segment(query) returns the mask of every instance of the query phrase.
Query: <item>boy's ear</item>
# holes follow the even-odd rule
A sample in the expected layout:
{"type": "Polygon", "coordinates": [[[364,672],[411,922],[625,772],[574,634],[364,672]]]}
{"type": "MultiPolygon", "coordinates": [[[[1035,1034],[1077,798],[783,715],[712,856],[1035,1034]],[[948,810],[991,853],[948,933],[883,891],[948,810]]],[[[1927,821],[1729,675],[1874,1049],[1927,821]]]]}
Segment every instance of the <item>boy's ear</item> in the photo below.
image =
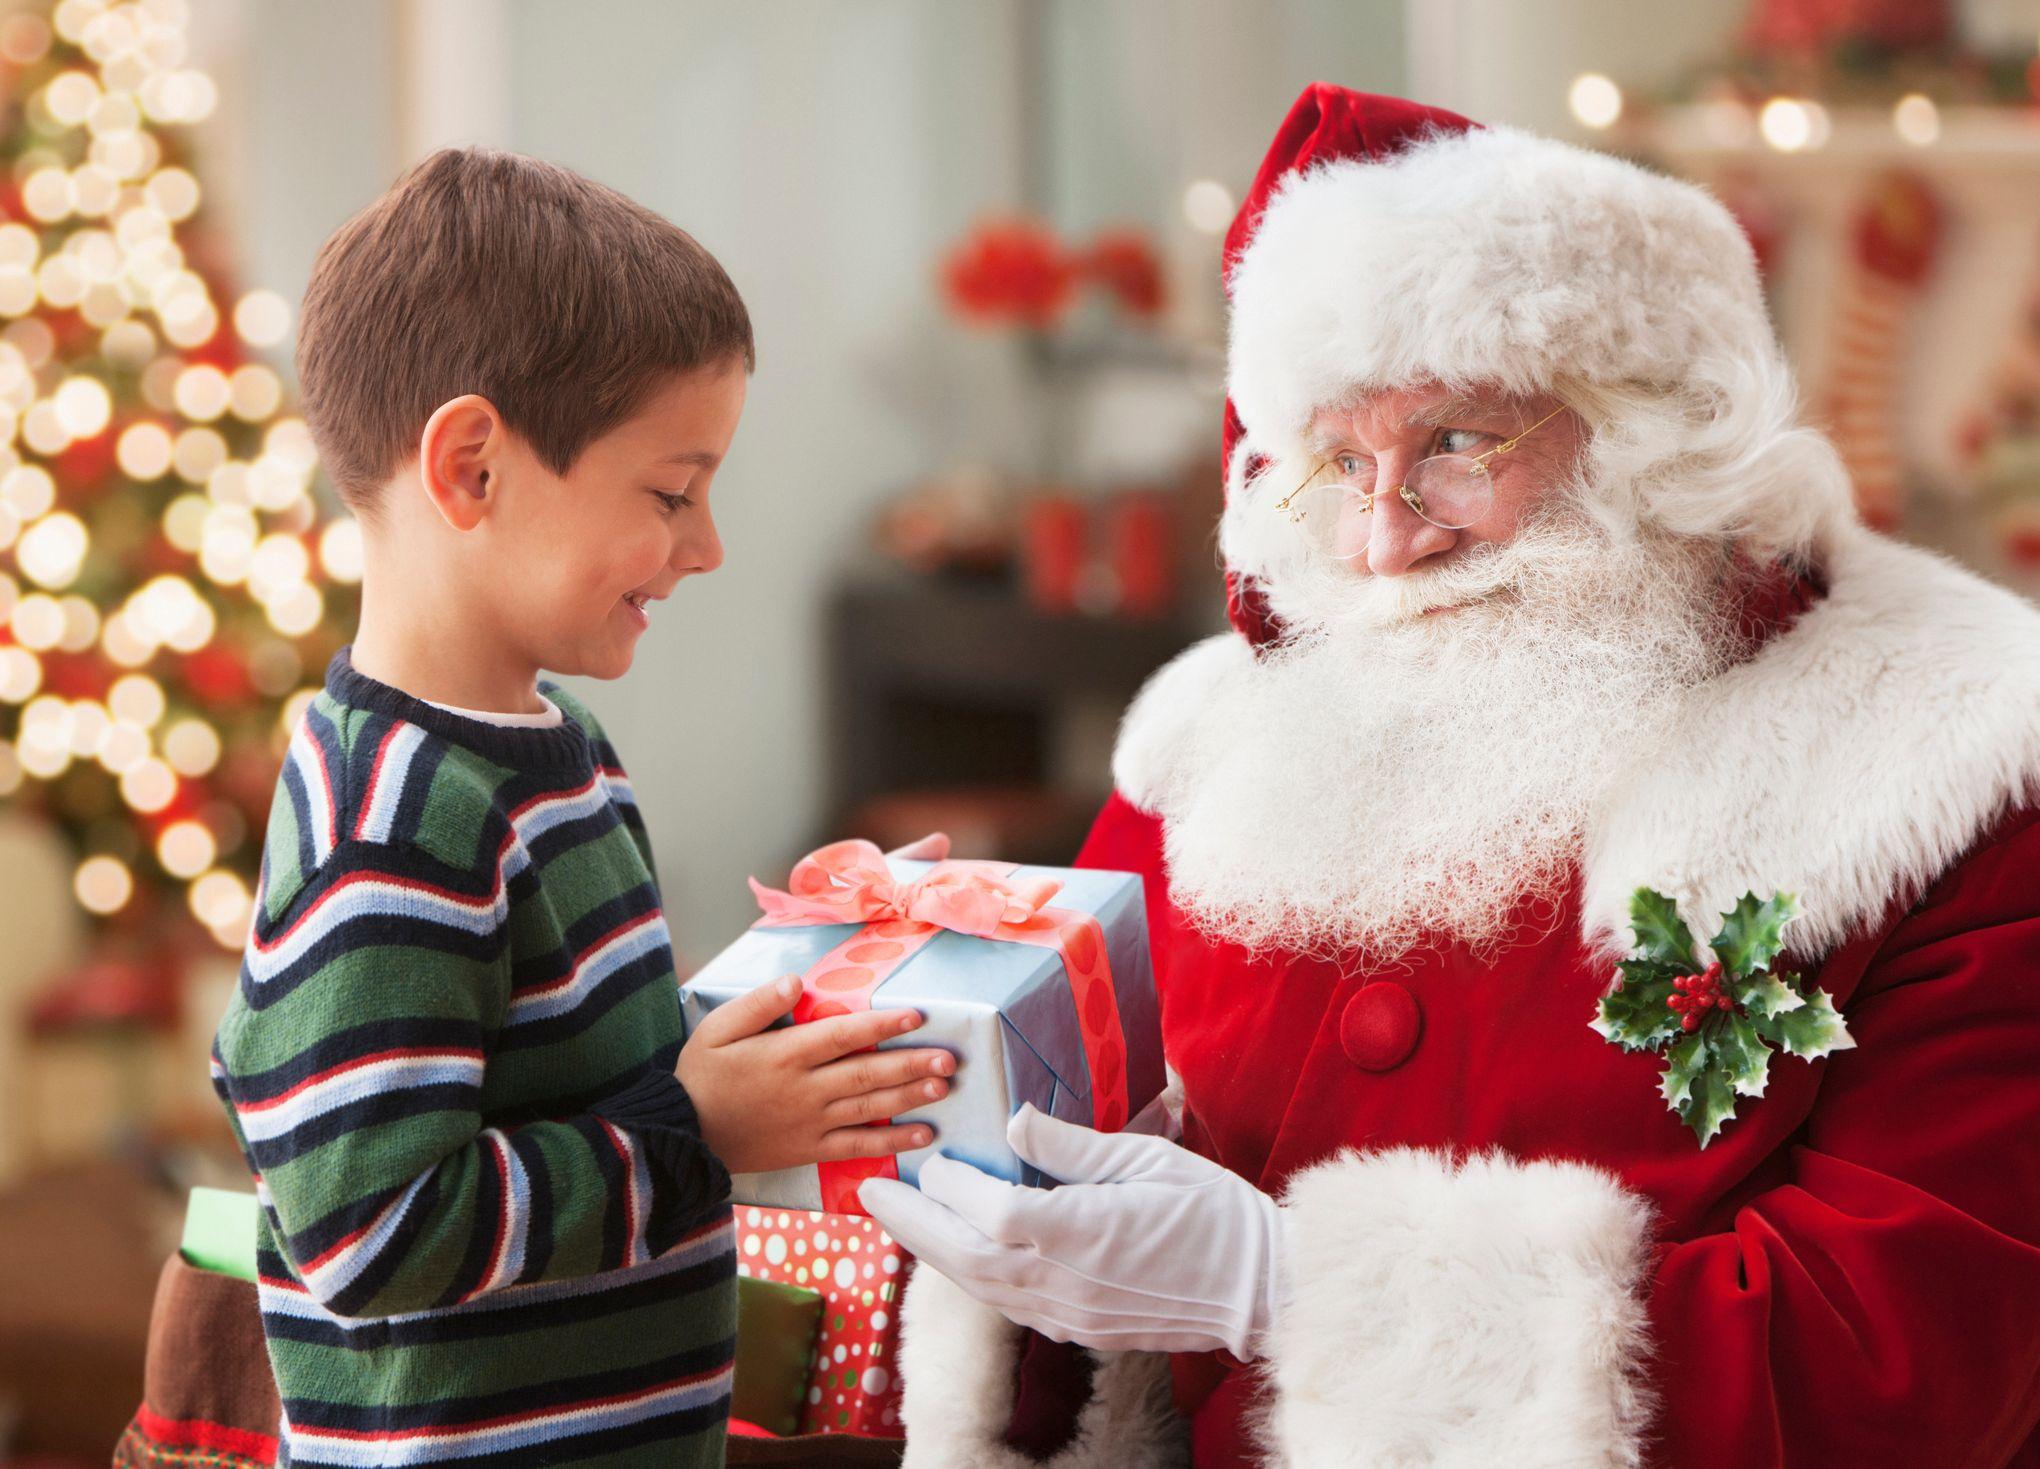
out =
{"type": "Polygon", "coordinates": [[[479,524],[495,501],[508,442],[508,430],[494,404],[480,395],[468,394],[449,400],[433,412],[421,434],[418,471],[424,492],[444,520],[457,531],[472,530],[479,524]]]}

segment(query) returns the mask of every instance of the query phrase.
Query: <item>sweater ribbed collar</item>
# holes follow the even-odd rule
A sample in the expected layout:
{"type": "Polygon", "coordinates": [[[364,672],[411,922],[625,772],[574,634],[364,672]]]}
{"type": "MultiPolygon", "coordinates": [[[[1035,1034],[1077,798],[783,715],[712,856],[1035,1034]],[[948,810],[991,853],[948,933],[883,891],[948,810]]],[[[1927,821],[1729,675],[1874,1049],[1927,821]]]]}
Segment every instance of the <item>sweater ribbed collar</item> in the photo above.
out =
{"type": "MultiPolygon", "coordinates": [[[[524,770],[557,769],[592,769],[597,760],[585,730],[570,714],[559,725],[548,728],[501,726],[470,719],[362,674],[351,663],[351,645],[340,649],[328,665],[325,688],[331,698],[345,706],[385,715],[417,726],[436,737],[510,768],[524,770]]],[[[548,685],[540,686],[557,703],[559,694],[548,685]]]]}

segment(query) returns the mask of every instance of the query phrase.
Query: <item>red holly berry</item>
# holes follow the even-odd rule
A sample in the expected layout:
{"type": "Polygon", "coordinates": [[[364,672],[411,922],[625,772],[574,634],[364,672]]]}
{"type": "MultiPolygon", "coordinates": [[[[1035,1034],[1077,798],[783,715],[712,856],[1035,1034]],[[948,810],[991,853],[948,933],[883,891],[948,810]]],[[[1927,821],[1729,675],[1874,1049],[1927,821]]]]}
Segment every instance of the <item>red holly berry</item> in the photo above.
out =
{"type": "Polygon", "coordinates": [[[1682,1029],[1687,1032],[1692,1032],[1697,1028],[1700,1018],[1697,1013],[1687,1013],[1681,1023],[1682,1029]]]}
{"type": "Polygon", "coordinates": [[[1732,999],[1729,995],[1723,994],[1717,996],[1715,1001],[1717,1008],[1726,1011],[1731,1009],[1734,1003],[1732,999]]]}

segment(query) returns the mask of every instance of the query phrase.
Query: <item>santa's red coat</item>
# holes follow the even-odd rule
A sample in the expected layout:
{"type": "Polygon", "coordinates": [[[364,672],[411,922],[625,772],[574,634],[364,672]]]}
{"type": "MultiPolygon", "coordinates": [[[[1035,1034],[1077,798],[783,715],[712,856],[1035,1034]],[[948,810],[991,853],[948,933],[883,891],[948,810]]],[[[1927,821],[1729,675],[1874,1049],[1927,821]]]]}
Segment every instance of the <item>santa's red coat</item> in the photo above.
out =
{"type": "MultiPolygon", "coordinates": [[[[1082,861],[1145,876],[1167,1055],[1183,1082],[1185,1141],[1286,1202],[1289,1284],[1262,1362],[1247,1370],[1210,1358],[1176,1358],[1171,1383],[1134,1355],[1105,1359],[1054,1462],[1068,1466],[1173,1464],[1197,1465],[1356,1465],[1971,1466],[2040,1465],[2040,822],[2040,616],[1946,565],[1869,537],[1839,552],[1830,595],[1727,682],[1706,748],[1669,759],[1639,809],[1590,833],[1579,885],[1532,939],[1487,962],[1447,946],[1385,973],[1209,942],[1178,912],[1166,879],[1165,821],[1122,793],[1101,813],[1082,861]],[[1768,1083],[1704,1150],[1659,1096],[1660,1059],[1612,1046],[1587,1024],[1611,979],[1609,903],[1646,882],[1680,897],[1689,914],[1724,910],[1742,890],[1799,892],[1809,909],[1797,957],[1845,1015],[1856,1047],[1818,1062],[1775,1056],[1768,1083]]],[[[939,1277],[923,1271],[904,1308],[909,1464],[1028,1463],[1006,1440],[1021,1343],[939,1277]]],[[[1172,670],[1130,719],[1118,768],[1123,792],[1166,755],[1168,722],[1196,701],[1195,675],[1172,670]]],[[[1185,663],[1251,656],[1215,645],[1185,663]]],[[[1052,1382],[1053,1352],[1028,1358],[1052,1382]]]]}

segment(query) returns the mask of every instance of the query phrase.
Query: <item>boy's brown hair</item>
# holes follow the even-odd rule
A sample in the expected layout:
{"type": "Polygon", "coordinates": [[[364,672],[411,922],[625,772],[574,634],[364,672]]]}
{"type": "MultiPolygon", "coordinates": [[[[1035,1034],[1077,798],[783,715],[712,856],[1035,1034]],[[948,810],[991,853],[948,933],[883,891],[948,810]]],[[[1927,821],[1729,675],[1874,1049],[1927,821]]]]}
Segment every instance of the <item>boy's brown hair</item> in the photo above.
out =
{"type": "Polygon", "coordinates": [[[336,232],[320,250],[304,299],[296,354],[303,408],[328,473],[350,507],[370,512],[377,491],[415,451],[426,419],[444,402],[469,392],[489,398],[509,425],[556,473],[564,473],[588,444],[632,415],[650,391],[673,374],[736,359],[755,368],[750,318],[733,284],[716,260],[684,231],[615,191],[553,164],[487,148],[436,152],[336,232]]]}

